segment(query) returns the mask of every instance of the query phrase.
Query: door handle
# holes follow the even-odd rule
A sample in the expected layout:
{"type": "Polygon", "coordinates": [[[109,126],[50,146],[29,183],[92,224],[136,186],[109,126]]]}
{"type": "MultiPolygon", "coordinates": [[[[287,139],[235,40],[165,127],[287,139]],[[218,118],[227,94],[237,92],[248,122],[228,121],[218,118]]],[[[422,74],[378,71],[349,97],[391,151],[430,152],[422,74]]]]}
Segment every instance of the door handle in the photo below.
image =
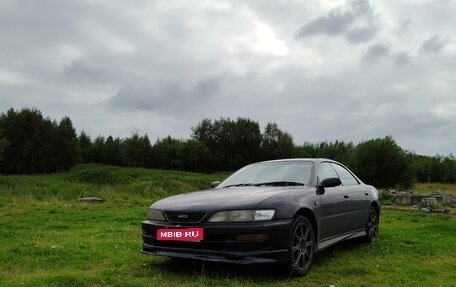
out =
{"type": "Polygon", "coordinates": [[[349,198],[349,194],[343,194],[344,198],[347,199],[349,198]]]}
{"type": "Polygon", "coordinates": [[[370,194],[367,192],[364,193],[366,197],[367,196],[370,194]]]}

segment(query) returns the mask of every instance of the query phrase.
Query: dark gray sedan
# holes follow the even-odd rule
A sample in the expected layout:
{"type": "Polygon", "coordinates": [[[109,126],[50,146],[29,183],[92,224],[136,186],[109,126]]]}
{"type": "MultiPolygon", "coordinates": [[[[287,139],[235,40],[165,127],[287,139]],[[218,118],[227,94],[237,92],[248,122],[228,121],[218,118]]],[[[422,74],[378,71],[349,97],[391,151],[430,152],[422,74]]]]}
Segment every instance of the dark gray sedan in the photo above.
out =
{"type": "Polygon", "coordinates": [[[309,270],[316,253],[338,242],[357,237],[363,237],[371,243],[377,239],[380,208],[377,190],[373,187],[365,184],[343,165],[329,159],[288,159],[262,162],[249,165],[239,170],[222,182],[214,182],[212,189],[173,196],[158,201],[150,206],[147,219],[142,224],[143,252],[175,258],[183,258],[237,263],[241,264],[260,263],[275,263],[286,264],[292,274],[305,275],[309,270]]]}

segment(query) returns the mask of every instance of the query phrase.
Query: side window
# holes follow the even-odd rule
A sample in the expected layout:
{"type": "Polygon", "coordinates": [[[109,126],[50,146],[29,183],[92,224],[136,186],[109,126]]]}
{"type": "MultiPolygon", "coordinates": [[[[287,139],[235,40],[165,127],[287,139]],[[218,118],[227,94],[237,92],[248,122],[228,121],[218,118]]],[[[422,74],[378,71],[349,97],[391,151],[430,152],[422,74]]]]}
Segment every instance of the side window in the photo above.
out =
{"type": "Polygon", "coordinates": [[[318,178],[318,182],[320,182],[325,179],[328,178],[337,178],[338,176],[331,164],[327,162],[324,162],[319,165],[317,174],[318,178]]]}
{"type": "Polygon", "coordinates": [[[352,174],[343,167],[337,164],[331,164],[336,171],[340,178],[342,183],[344,186],[349,185],[357,185],[360,183],[351,175],[352,174]]]}

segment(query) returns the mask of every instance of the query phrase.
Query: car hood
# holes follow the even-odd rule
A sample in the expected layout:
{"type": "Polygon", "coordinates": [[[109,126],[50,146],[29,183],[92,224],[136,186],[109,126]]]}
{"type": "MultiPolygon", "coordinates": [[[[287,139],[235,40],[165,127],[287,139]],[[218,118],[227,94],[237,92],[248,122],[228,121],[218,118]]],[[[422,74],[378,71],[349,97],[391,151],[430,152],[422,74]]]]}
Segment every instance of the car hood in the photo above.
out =
{"type": "Polygon", "coordinates": [[[194,192],[172,196],[158,201],[151,205],[151,208],[157,209],[163,211],[203,211],[228,210],[249,209],[253,209],[263,201],[272,197],[295,190],[301,190],[305,187],[261,187],[249,186],[251,187],[234,187],[214,189],[194,192]]]}

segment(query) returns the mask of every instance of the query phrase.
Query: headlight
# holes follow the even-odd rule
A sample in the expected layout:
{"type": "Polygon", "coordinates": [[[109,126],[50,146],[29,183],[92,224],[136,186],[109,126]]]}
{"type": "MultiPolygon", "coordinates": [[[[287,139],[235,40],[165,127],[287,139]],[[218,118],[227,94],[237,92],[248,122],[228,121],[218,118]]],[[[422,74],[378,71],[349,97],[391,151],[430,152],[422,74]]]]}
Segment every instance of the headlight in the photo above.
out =
{"type": "Polygon", "coordinates": [[[211,216],[208,220],[208,222],[239,222],[260,221],[271,220],[275,214],[275,210],[233,210],[231,211],[225,211],[217,212],[211,216]]]}
{"type": "Polygon", "coordinates": [[[166,220],[161,212],[157,210],[153,209],[149,209],[148,211],[147,218],[148,220],[155,221],[166,221],[166,220]]]}
{"type": "Polygon", "coordinates": [[[255,213],[254,220],[256,221],[271,220],[273,217],[275,213],[275,210],[256,210],[255,213]]]}

